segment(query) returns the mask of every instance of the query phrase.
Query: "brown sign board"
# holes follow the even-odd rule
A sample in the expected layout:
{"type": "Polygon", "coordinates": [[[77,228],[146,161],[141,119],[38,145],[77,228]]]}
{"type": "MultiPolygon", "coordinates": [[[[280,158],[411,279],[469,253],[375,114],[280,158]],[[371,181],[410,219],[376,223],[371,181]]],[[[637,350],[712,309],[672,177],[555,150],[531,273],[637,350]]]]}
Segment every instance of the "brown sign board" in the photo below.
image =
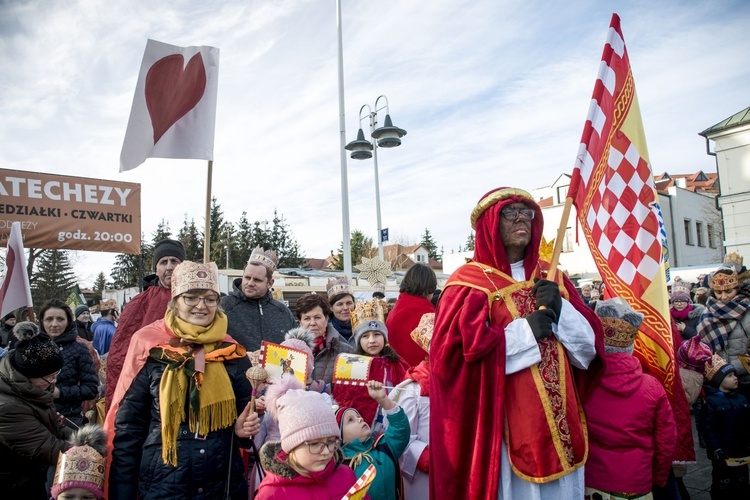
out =
{"type": "Polygon", "coordinates": [[[24,247],[29,248],[83,250],[136,254],[140,253],[141,235],[140,204],[140,184],[15,170],[0,169],[0,246],[6,246],[12,223],[16,221],[21,223],[24,247]]]}

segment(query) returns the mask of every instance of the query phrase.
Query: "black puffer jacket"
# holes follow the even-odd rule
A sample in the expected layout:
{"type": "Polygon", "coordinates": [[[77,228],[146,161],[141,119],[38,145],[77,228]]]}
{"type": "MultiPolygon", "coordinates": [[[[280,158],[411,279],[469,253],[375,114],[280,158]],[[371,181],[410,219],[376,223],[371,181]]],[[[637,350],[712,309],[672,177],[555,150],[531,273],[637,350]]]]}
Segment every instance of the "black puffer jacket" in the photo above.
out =
{"type": "Polygon", "coordinates": [[[82,402],[96,398],[98,394],[99,378],[94,366],[94,362],[90,352],[85,344],[77,341],[78,333],[75,321],[67,327],[66,331],[53,340],[61,348],[63,356],[63,366],[57,378],[56,386],[61,393],[55,401],[57,411],[80,427],[82,421],[82,402]]]}
{"type": "Polygon", "coordinates": [[[747,400],[736,391],[724,393],[710,386],[704,386],[706,391],[706,404],[702,407],[701,420],[702,430],[706,440],[708,458],[714,460],[716,450],[721,450],[729,457],[736,458],[750,456],[750,405],[747,400]]]}
{"type": "Polygon", "coordinates": [[[260,299],[250,299],[245,296],[241,289],[242,278],[238,278],[233,281],[233,290],[231,294],[222,298],[221,304],[228,320],[227,333],[250,353],[259,349],[263,340],[279,344],[284,341],[284,336],[288,331],[296,326],[296,320],[288,307],[281,302],[272,298],[270,291],[260,299]]]}
{"type": "MultiPolygon", "coordinates": [[[[162,442],[161,419],[159,407],[159,387],[165,365],[149,358],[129,388],[117,411],[109,480],[109,500],[188,498],[212,500],[225,498],[225,490],[231,455],[231,479],[230,498],[235,499],[247,499],[248,493],[238,446],[250,448],[250,441],[234,437],[234,426],[209,433],[205,440],[196,438],[189,430],[187,422],[182,423],[178,436],[177,451],[178,468],[165,464],[162,459],[162,442]]],[[[247,357],[223,362],[235,393],[238,416],[244,409],[251,397],[251,387],[244,373],[251,365],[247,357]]]]}

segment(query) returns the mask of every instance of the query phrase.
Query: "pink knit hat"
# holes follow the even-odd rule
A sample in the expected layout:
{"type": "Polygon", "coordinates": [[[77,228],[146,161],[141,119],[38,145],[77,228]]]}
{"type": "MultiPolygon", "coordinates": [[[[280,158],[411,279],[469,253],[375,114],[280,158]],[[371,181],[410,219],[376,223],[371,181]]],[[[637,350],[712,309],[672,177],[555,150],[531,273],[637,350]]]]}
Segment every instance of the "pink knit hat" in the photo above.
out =
{"type": "Polygon", "coordinates": [[[338,437],[339,430],[333,410],[326,397],[319,393],[306,391],[299,389],[289,389],[269,406],[269,411],[278,420],[281,439],[281,446],[284,451],[289,453],[305,441],[331,437],[338,437]]]}
{"type": "Polygon", "coordinates": [[[690,339],[683,342],[677,350],[677,360],[679,367],[702,373],[704,370],[705,363],[711,359],[711,351],[707,344],[703,343],[699,335],[695,335],[690,339]]]}
{"type": "Polygon", "coordinates": [[[294,348],[303,351],[307,353],[307,368],[305,381],[309,379],[312,373],[314,366],[314,355],[312,349],[314,342],[314,338],[313,334],[303,327],[297,327],[287,332],[285,339],[280,345],[294,348]]]}

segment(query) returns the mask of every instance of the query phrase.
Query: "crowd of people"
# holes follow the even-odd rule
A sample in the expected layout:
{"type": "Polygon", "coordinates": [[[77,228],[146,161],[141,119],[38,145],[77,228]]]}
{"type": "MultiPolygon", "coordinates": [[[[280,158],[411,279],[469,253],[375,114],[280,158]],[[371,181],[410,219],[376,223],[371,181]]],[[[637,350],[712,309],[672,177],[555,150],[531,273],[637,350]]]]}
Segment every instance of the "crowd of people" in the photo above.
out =
{"type": "Polygon", "coordinates": [[[503,187],[483,195],[470,215],[476,233],[474,257],[450,276],[439,295],[433,269],[418,262],[403,275],[395,304],[386,303],[382,283],[375,287],[372,300],[358,301],[348,278],[330,279],[325,292],[299,296],[292,309],[271,294],[278,260],[274,251],[256,248],[229,294],[222,296],[216,264],[189,262],[179,241],[163,240],[154,248],[154,274],[144,278],[144,289],[121,310],[111,298],[99,304],[100,317],[92,324],[88,307],[52,300],[39,307],[38,324],[8,315],[0,320],[0,481],[8,498],[43,499],[227,498],[244,499],[342,498],[374,469],[369,499],[549,499],[690,498],[682,481],[687,463],[695,460],[689,416],[678,409],[690,406],[712,469],[712,498],[749,498],[750,418],[750,279],[739,255],[730,254],[723,265],[694,284],[675,279],[669,298],[680,393],[669,397],[662,384],[632,353],[645,317],[620,297],[611,297],[600,282],[577,289],[564,273],[548,276],[548,263],[538,255],[543,225],[541,209],[527,192],[503,187]],[[272,378],[257,370],[264,341],[305,354],[306,369],[272,378]],[[368,360],[367,381],[343,383],[337,367],[342,354],[368,360]]]}

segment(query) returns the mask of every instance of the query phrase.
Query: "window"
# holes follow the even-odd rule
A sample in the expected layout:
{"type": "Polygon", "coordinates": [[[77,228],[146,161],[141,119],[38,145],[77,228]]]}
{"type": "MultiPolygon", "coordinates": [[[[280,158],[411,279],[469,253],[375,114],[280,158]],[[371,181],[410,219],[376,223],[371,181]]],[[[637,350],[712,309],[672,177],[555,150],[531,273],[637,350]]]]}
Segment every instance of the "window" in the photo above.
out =
{"type": "Polygon", "coordinates": [[[557,197],[558,199],[556,203],[561,204],[565,203],[567,196],[569,186],[561,186],[557,188],[557,197]]]}
{"type": "Polygon", "coordinates": [[[691,220],[689,219],[684,219],[684,228],[685,244],[688,245],[693,245],[692,239],[691,236],[691,220]]]}
{"type": "Polygon", "coordinates": [[[699,221],[696,221],[696,231],[697,239],[696,237],[697,245],[700,247],[704,247],[705,245],[703,238],[703,223],[699,221]]]}
{"type": "Polygon", "coordinates": [[[562,250],[562,252],[573,252],[573,238],[572,229],[569,227],[567,227],[565,233],[562,250]]]}
{"type": "Polygon", "coordinates": [[[708,246],[711,248],[716,248],[716,243],[715,238],[714,229],[712,224],[707,224],[707,226],[708,246]]]}

